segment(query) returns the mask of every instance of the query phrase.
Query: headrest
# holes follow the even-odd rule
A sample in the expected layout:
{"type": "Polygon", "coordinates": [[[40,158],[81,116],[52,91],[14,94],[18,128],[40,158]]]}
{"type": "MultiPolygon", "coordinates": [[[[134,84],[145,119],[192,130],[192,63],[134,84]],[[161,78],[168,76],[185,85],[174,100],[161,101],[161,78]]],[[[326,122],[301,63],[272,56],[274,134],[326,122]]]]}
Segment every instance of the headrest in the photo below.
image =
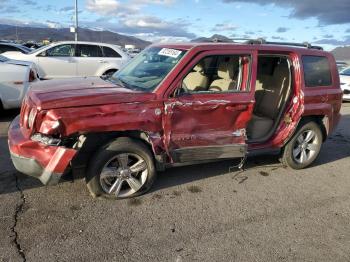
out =
{"type": "Polygon", "coordinates": [[[222,62],[219,64],[218,71],[218,77],[222,79],[228,80],[232,80],[234,76],[233,66],[232,63],[228,62],[222,62]]]}
{"type": "Polygon", "coordinates": [[[202,63],[201,62],[197,64],[193,69],[193,71],[201,73],[205,72],[204,71],[204,67],[202,63]]]}

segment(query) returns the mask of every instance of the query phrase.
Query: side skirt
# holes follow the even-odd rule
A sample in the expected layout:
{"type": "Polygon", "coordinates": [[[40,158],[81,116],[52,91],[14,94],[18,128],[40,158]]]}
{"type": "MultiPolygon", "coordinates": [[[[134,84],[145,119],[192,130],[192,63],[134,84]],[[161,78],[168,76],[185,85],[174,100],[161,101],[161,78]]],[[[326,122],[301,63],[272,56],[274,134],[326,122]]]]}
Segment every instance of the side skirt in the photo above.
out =
{"type": "Polygon", "coordinates": [[[171,152],[172,159],[176,162],[180,163],[189,162],[209,160],[220,159],[240,158],[245,156],[247,152],[247,144],[233,144],[235,145],[212,146],[190,147],[183,148],[175,150],[171,152]]]}

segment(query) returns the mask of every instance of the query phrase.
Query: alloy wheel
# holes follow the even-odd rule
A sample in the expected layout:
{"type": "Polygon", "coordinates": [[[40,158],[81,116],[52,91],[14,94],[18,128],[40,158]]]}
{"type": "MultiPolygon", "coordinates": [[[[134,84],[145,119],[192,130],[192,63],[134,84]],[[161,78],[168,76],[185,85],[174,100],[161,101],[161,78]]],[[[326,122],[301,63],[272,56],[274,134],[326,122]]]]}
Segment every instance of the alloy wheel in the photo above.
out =
{"type": "Polygon", "coordinates": [[[134,194],[139,191],[146,182],[148,175],[148,169],[146,161],[140,156],[136,154],[128,153],[121,153],[111,158],[103,168],[100,174],[100,184],[104,192],[111,195],[114,195],[118,198],[122,198],[130,196],[134,194]]]}
{"type": "Polygon", "coordinates": [[[315,131],[311,130],[306,130],[300,134],[296,140],[294,145],[293,152],[293,157],[296,162],[300,164],[304,164],[312,158],[318,153],[319,149],[319,139],[315,131]]]}

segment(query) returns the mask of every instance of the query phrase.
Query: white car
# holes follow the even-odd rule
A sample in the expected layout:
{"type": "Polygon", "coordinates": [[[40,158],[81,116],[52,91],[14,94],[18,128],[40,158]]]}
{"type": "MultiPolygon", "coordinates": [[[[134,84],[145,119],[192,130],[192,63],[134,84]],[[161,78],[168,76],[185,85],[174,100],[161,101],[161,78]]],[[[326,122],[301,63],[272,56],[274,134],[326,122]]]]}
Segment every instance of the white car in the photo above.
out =
{"type": "Polygon", "coordinates": [[[110,76],[121,68],[130,58],[120,47],[110,44],[86,42],[65,41],[67,42],[57,42],[37,49],[27,54],[23,54],[19,52],[6,52],[2,54],[7,57],[13,59],[33,62],[37,65],[39,77],[42,79],[65,78],[70,77],[100,76],[105,75],[110,76]]]}
{"type": "Polygon", "coordinates": [[[350,67],[343,69],[340,73],[340,78],[341,88],[343,91],[343,100],[346,101],[350,101],[350,67]]]}
{"type": "Polygon", "coordinates": [[[29,62],[10,60],[7,58],[0,55],[0,109],[6,109],[19,108],[25,95],[29,88],[31,83],[38,81],[37,76],[37,72],[34,63],[29,62]]]}

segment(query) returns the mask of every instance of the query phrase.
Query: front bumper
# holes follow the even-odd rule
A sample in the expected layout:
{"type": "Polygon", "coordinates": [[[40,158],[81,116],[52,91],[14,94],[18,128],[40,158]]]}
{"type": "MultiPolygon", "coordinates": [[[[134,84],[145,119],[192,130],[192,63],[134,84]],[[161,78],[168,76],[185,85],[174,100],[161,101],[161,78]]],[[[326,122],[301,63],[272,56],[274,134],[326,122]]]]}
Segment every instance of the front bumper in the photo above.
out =
{"type": "Polygon", "coordinates": [[[45,185],[53,185],[58,183],[61,177],[67,169],[71,161],[77,152],[76,150],[59,146],[50,146],[34,141],[30,139],[30,133],[19,126],[19,116],[14,119],[9,128],[8,135],[8,143],[12,161],[16,169],[20,172],[38,179],[45,185]]]}

